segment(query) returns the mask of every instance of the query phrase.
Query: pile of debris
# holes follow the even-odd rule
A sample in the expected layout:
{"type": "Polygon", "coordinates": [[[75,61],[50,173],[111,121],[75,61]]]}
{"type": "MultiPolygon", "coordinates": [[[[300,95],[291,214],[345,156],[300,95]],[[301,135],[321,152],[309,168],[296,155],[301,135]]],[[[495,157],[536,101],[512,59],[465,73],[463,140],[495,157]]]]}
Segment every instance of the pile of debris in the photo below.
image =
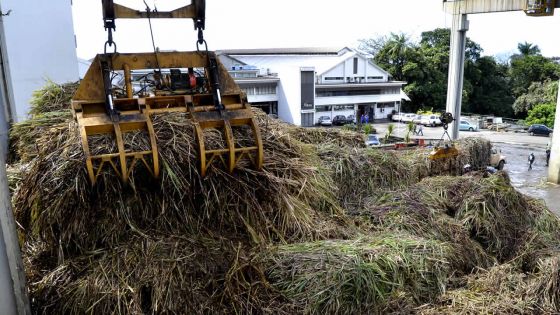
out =
{"type": "MultiPolygon", "coordinates": [[[[467,139],[458,143],[461,155],[451,162],[431,163],[426,149],[397,152],[364,148],[362,136],[347,131],[302,129],[257,113],[265,151],[264,169],[258,172],[243,164],[233,175],[213,167],[204,179],[199,174],[192,124],[181,114],[161,114],[153,117],[162,167],[160,179],[152,179],[143,168],[134,168],[129,185],[122,184],[115,173],[103,172],[94,188],[89,183],[78,131],[70,115],[56,121],[38,120],[52,108],[59,112],[68,98],[62,98],[62,103],[36,109],[30,120],[11,130],[12,148],[17,151],[14,172],[14,206],[21,239],[33,308],[36,313],[141,313],[256,313],[295,314],[416,312],[420,313],[491,312],[502,307],[513,312],[559,312],[557,247],[560,242],[560,220],[539,202],[516,192],[503,171],[493,175],[475,172],[459,177],[463,164],[483,167],[489,163],[490,143],[479,139],[467,139]],[[34,134],[35,138],[23,137],[22,132],[34,134]]],[[[111,152],[113,143],[101,138],[96,140],[96,150],[111,152]]],[[[128,145],[147,146],[141,135],[127,139],[128,145]]],[[[50,102],[37,96],[36,104],[50,102]]],[[[245,141],[239,133],[235,138],[245,141]]]]}

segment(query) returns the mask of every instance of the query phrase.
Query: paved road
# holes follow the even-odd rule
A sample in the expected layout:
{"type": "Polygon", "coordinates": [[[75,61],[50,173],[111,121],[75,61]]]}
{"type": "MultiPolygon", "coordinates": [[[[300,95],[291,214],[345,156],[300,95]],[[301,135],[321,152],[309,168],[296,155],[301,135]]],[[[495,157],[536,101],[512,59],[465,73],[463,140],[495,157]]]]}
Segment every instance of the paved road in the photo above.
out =
{"type": "MultiPolygon", "coordinates": [[[[503,132],[491,131],[484,129],[476,132],[460,131],[459,138],[470,137],[483,137],[495,143],[504,143],[526,145],[542,148],[545,148],[551,139],[543,136],[531,136],[526,133],[503,132]]],[[[442,136],[444,131],[442,127],[423,127],[424,136],[417,136],[411,135],[411,139],[421,138],[428,139],[440,139],[442,136]]],[[[395,123],[395,129],[394,136],[404,137],[407,132],[407,128],[406,124],[400,123],[395,123]]],[[[390,123],[376,123],[372,125],[376,128],[378,135],[382,136],[386,134],[387,127],[390,123]]]]}

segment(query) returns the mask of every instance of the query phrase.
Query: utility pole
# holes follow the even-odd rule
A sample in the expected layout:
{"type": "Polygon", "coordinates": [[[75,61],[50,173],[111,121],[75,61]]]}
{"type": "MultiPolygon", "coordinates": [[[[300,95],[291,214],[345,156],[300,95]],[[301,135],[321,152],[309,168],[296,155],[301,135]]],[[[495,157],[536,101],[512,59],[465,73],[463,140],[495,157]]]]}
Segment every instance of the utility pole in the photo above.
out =
{"type": "Polygon", "coordinates": [[[0,145],[0,314],[31,314],[27,292],[24,269],[17,234],[14,216],[12,211],[11,200],[6,171],[6,143],[8,130],[4,110],[0,110],[0,138],[2,142],[0,145]]]}
{"type": "Polygon", "coordinates": [[[8,122],[11,117],[7,117],[10,113],[10,101],[12,98],[8,89],[9,84],[6,73],[7,69],[5,62],[6,43],[4,31],[4,22],[2,17],[7,16],[10,12],[3,14],[0,8],[0,106],[0,216],[0,314],[22,314],[24,315],[31,314],[29,301],[27,291],[24,269],[17,234],[15,221],[12,210],[11,199],[6,170],[6,161],[8,146],[8,122]]]}
{"type": "Polygon", "coordinates": [[[469,28],[466,14],[454,13],[453,18],[451,33],[448,80],[448,86],[446,107],[446,111],[452,113],[455,120],[452,122],[449,130],[451,139],[455,140],[458,139],[459,133],[459,125],[461,110],[465,56],[466,40],[466,34],[469,28]]]}
{"type": "Polygon", "coordinates": [[[554,129],[555,131],[552,135],[552,139],[550,147],[551,153],[548,171],[548,181],[556,184],[560,184],[560,135],[557,134],[560,133],[560,79],[559,82],[559,89],[557,99],[557,104],[556,108],[554,129]]]}

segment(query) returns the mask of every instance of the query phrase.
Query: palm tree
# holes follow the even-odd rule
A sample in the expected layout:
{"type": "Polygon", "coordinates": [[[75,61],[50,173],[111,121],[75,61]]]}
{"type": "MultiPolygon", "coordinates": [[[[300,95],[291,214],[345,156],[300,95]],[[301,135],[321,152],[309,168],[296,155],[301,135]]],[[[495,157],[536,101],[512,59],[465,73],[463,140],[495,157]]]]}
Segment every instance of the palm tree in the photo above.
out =
{"type": "Polygon", "coordinates": [[[387,68],[395,80],[404,80],[403,72],[403,68],[408,56],[408,52],[412,46],[407,35],[403,33],[397,34],[392,32],[388,38],[384,38],[382,46],[378,45],[376,53],[373,60],[378,64],[387,68]]]}
{"type": "Polygon", "coordinates": [[[518,49],[521,55],[523,56],[527,56],[540,55],[541,52],[539,47],[537,46],[539,45],[534,45],[525,41],[524,43],[518,43],[518,49]]]}
{"type": "Polygon", "coordinates": [[[394,60],[396,64],[395,70],[395,78],[398,80],[403,80],[403,69],[406,58],[406,52],[409,48],[409,40],[405,33],[398,34],[392,33],[387,44],[388,46],[388,53],[392,60],[394,60]]]}

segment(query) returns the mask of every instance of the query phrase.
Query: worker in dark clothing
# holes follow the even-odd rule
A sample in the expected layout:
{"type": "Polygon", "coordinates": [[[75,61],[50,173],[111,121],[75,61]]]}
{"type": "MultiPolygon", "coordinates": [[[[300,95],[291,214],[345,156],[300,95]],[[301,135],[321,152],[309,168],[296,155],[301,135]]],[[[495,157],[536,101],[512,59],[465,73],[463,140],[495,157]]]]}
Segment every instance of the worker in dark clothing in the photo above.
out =
{"type": "Polygon", "coordinates": [[[549,166],[549,163],[551,151],[550,148],[547,148],[546,151],[546,166],[549,166]]]}
{"type": "Polygon", "coordinates": [[[529,164],[528,170],[532,170],[532,164],[534,163],[535,159],[535,157],[533,153],[531,152],[528,158],[529,164]]]}

